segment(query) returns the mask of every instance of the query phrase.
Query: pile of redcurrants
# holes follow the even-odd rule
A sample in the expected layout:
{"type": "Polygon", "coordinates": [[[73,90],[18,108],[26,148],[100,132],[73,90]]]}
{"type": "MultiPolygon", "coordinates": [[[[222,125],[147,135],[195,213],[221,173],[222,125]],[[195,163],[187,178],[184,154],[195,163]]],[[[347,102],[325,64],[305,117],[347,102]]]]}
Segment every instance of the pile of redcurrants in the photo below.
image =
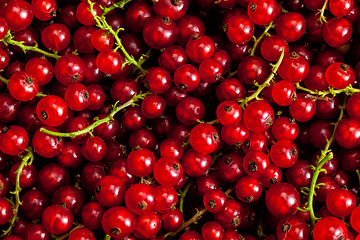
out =
{"type": "Polygon", "coordinates": [[[360,0],[143,0],[0,0],[0,228],[0,240],[93,240],[97,239],[144,240],[179,239],[191,240],[360,240],[360,0]]]}

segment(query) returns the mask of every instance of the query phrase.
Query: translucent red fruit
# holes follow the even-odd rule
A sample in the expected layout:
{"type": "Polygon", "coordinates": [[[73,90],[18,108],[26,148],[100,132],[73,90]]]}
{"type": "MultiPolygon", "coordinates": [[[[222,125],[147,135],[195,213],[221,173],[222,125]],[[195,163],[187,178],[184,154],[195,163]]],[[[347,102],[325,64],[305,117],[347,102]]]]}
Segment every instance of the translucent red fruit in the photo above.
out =
{"type": "Polygon", "coordinates": [[[348,85],[353,84],[356,79],[356,73],[354,69],[350,66],[344,63],[340,62],[335,62],[328,66],[325,72],[325,78],[327,83],[332,87],[336,89],[342,89],[347,87],[348,85]]]}
{"type": "Polygon", "coordinates": [[[300,122],[306,122],[310,120],[315,115],[316,111],[316,102],[311,99],[308,94],[304,93],[299,93],[297,96],[297,100],[289,105],[289,110],[292,117],[296,120],[300,122]]]}
{"type": "Polygon", "coordinates": [[[122,64],[122,58],[119,52],[112,49],[108,49],[110,50],[105,50],[100,52],[97,57],[96,60],[96,64],[100,71],[106,74],[114,74],[118,72],[121,68],[122,64]]]}
{"type": "Polygon", "coordinates": [[[71,38],[69,29],[63,24],[59,23],[55,23],[46,27],[41,33],[41,39],[46,48],[47,48],[54,51],[59,51],[63,50],[67,47],[70,42],[70,38],[71,38]]]}
{"type": "Polygon", "coordinates": [[[352,24],[345,18],[343,17],[334,17],[336,18],[331,18],[328,22],[323,25],[322,30],[322,35],[325,41],[329,46],[334,47],[339,47],[347,43],[351,38],[353,30],[352,24]]]}
{"type": "Polygon", "coordinates": [[[252,22],[258,25],[266,25],[268,24],[275,19],[278,14],[278,8],[280,7],[278,3],[274,0],[251,0],[248,5],[247,12],[247,13],[249,17],[252,22]]]}
{"type": "Polygon", "coordinates": [[[313,230],[313,236],[314,240],[322,240],[326,239],[331,240],[346,239],[348,235],[348,230],[346,226],[340,219],[333,217],[327,217],[320,219],[315,225],[315,226],[313,230]]]}
{"type": "Polygon", "coordinates": [[[80,111],[84,110],[89,106],[90,102],[90,98],[89,93],[87,89],[83,84],[79,83],[76,83],[72,84],[66,89],[64,97],[65,102],[69,108],[75,111],[80,111]]]}
{"type": "Polygon", "coordinates": [[[307,59],[303,56],[294,51],[284,56],[284,58],[278,70],[278,72],[281,78],[292,82],[295,83],[302,81],[308,76],[310,68],[310,65],[307,59]]]}
{"type": "Polygon", "coordinates": [[[6,127],[2,129],[2,133],[0,135],[0,151],[8,155],[15,156],[23,152],[26,148],[29,142],[29,138],[28,134],[24,128],[20,126],[14,125],[9,128],[6,127]]]}
{"type": "Polygon", "coordinates": [[[356,207],[356,199],[355,195],[351,192],[349,190],[345,189],[338,188],[328,193],[326,199],[326,205],[330,213],[337,217],[342,217],[340,218],[348,217],[356,207]]]}
{"type": "Polygon", "coordinates": [[[232,100],[228,100],[223,102],[218,105],[216,112],[217,117],[220,123],[221,124],[225,126],[232,125],[239,123],[242,119],[242,114],[243,116],[242,110],[238,103],[232,100]]]}
{"type": "Polygon", "coordinates": [[[102,218],[102,226],[105,232],[111,236],[117,239],[120,239],[129,235],[130,235],[135,227],[135,217],[127,208],[120,206],[114,206],[116,207],[109,208],[104,214],[102,218]]]}
{"type": "Polygon", "coordinates": [[[268,102],[263,100],[258,100],[260,101],[256,101],[252,102],[245,108],[243,116],[243,121],[247,129],[248,129],[253,132],[259,133],[263,133],[264,132],[271,127],[275,118],[274,111],[271,106],[268,102]]]}
{"type": "Polygon", "coordinates": [[[235,44],[242,45],[250,41],[254,34],[255,30],[255,28],[253,22],[247,17],[243,15],[235,15],[228,20],[224,27],[224,29],[230,41],[235,44]]]}
{"type": "Polygon", "coordinates": [[[46,21],[51,19],[51,18],[56,16],[57,4],[55,0],[33,0],[31,1],[32,11],[35,17],[42,21],[46,21]]]}
{"type": "Polygon", "coordinates": [[[289,12],[280,16],[278,20],[276,22],[276,31],[278,35],[282,37],[288,42],[293,42],[301,38],[301,36],[305,33],[306,27],[306,21],[304,17],[299,13],[295,12],[289,12]]]}
{"type": "Polygon", "coordinates": [[[20,101],[28,101],[33,99],[37,94],[39,89],[39,85],[37,80],[28,75],[26,72],[22,71],[18,72],[11,76],[8,83],[8,87],[10,95],[14,98],[20,101]]]}
{"type": "Polygon", "coordinates": [[[360,122],[352,118],[343,118],[338,124],[335,131],[335,138],[339,145],[343,147],[344,148],[353,148],[357,146],[360,142],[360,122]]]}
{"type": "Polygon", "coordinates": [[[219,138],[218,134],[216,130],[212,125],[206,123],[202,123],[197,125],[191,130],[190,135],[190,143],[193,148],[198,152],[207,154],[211,153],[215,151],[219,143],[219,138]]]}
{"type": "Polygon", "coordinates": [[[31,5],[27,1],[21,0],[15,0],[11,1],[5,1],[1,3],[0,10],[0,14],[6,21],[10,29],[14,31],[20,31],[26,29],[31,23],[33,19],[33,14],[31,5]]]}
{"type": "Polygon", "coordinates": [[[61,98],[55,95],[48,95],[40,100],[37,104],[36,109],[36,113],[41,122],[49,126],[58,126],[65,122],[66,119],[68,114],[68,108],[64,100],[61,98]]]}
{"type": "Polygon", "coordinates": [[[265,200],[267,208],[274,216],[280,217],[284,217],[289,216],[295,213],[300,204],[300,195],[296,188],[290,184],[281,182],[281,183],[271,186],[266,194],[266,198],[265,200]]]}
{"type": "Polygon", "coordinates": [[[64,207],[62,207],[58,205],[52,205],[48,207],[47,207],[44,212],[42,218],[42,223],[45,229],[49,232],[57,235],[62,234],[70,230],[72,226],[73,222],[73,216],[72,212],[68,209],[64,207]]]}
{"type": "Polygon", "coordinates": [[[166,157],[161,157],[155,164],[153,172],[156,181],[162,185],[169,186],[174,186],[179,182],[183,175],[183,168],[181,164],[175,159],[166,157]]]}

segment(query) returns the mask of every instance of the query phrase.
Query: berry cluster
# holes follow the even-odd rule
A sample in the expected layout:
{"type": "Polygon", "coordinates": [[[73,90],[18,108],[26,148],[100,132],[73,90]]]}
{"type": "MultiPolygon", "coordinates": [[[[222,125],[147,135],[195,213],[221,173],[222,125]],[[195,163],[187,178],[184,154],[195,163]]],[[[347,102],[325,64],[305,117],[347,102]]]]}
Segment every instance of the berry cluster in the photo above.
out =
{"type": "Polygon", "coordinates": [[[185,0],[75,0],[0,0],[0,214],[1,240],[93,240],[97,239],[144,240],[178,239],[185,240],[360,240],[360,2],[356,0],[185,0]]]}

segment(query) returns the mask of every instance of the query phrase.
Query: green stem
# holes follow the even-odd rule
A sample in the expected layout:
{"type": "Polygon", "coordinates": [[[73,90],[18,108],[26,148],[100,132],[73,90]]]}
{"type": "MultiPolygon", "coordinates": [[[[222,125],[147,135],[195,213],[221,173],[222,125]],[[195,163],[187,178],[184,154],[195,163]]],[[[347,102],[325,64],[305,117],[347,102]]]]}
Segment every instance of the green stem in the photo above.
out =
{"type": "Polygon", "coordinates": [[[105,8],[103,8],[103,12],[102,15],[105,16],[106,14],[114,9],[118,8],[123,9],[124,7],[127,3],[133,1],[131,0],[124,0],[120,1],[116,3],[115,2],[112,6],[105,8]]]}
{"type": "Polygon", "coordinates": [[[322,7],[319,11],[319,16],[320,14],[319,19],[319,21],[322,23],[327,23],[326,17],[324,15],[325,11],[327,7],[328,3],[329,0],[325,0],[325,1],[322,7]]]}
{"type": "Polygon", "coordinates": [[[129,55],[125,48],[123,46],[119,37],[118,36],[118,31],[122,29],[120,29],[115,32],[112,28],[107,22],[105,16],[97,16],[94,12],[93,7],[95,3],[90,0],[88,0],[90,7],[89,11],[91,12],[99,28],[110,32],[113,36],[115,40],[118,49],[119,47],[131,65],[132,63],[141,73],[141,75],[145,75],[147,71],[144,69],[142,67],[134,58],[134,57],[129,55]]]}
{"type": "Polygon", "coordinates": [[[343,117],[346,104],[346,97],[344,97],[344,101],[342,105],[340,107],[340,113],[337,121],[334,125],[334,127],[331,138],[327,140],[327,144],[323,150],[321,150],[321,154],[319,157],[318,163],[314,171],[309,190],[308,203],[307,208],[304,210],[309,210],[310,216],[310,222],[313,227],[315,225],[315,221],[318,219],[315,215],[313,205],[313,201],[315,193],[318,177],[322,170],[323,165],[328,161],[333,158],[333,154],[330,149],[330,147],[333,142],[335,138],[335,132],[336,128],[343,117]]]}
{"type": "Polygon", "coordinates": [[[272,23],[274,22],[270,22],[265,28],[262,34],[257,38],[253,37],[255,38],[255,41],[253,47],[250,52],[250,56],[254,56],[255,52],[256,49],[258,45],[265,36],[269,35],[268,31],[272,28],[276,26],[272,23]]]}
{"type": "Polygon", "coordinates": [[[79,224],[74,227],[68,232],[60,236],[56,237],[55,236],[55,240],[61,240],[65,239],[69,237],[70,233],[77,229],[85,227],[83,224],[79,224]]]}
{"type": "Polygon", "coordinates": [[[280,66],[284,56],[284,50],[283,50],[276,64],[275,65],[271,64],[270,64],[273,68],[271,73],[263,84],[261,84],[255,92],[250,96],[239,100],[240,106],[244,109],[248,102],[252,100],[253,99],[259,99],[259,95],[265,87],[269,86],[270,84],[270,82],[274,77],[279,67],[280,66]]]}
{"type": "Polygon", "coordinates": [[[9,44],[12,45],[17,46],[22,49],[25,54],[28,52],[26,51],[32,51],[37,52],[44,55],[53,58],[58,59],[62,56],[60,56],[54,53],[50,53],[38,48],[38,44],[36,42],[35,46],[28,46],[24,45],[22,41],[17,41],[13,40],[13,36],[11,35],[10,30],[9,31],[4,39],[1,39],[1,40],[5,45],[9,44]]]}
{"type": "Polygon", "coordinates": [[[191,179],[184,188],[184,189],[181,194],[180,196],[179,203],[179,209],[183,214],[183,206],[184,200],[188,191],[193,185],[195,182],[195,180],[193,179],[191,179]]]}
{"type": "Polygon", "coordinates": [[[104,238],[104,240],[111,240],[111,236],[107,234],[106,234],[104,238]]]}
{"type": "Polygon", "coordinates": [[[358,176],[359,187],[360,189],[360,170],[356,170],[357,178],[358,176]]]}
{"type": "Polygon", "coordinates": [[[0,238],[2,238],[9,234],[14,226],[17,219],[18,219],[17,215],[18,215],[20,204],[21,206],[20,193],[22,189],[20,186],[20,177],[22,173],[24,167],[28,165],[31,165],[34,158],[31,147],[26,148],[27,154],[26,156],[22,158],[21,163],[18,168],[16,172],[16,178],[15,191],[11,192],[11,193],[15,195],[15,204],[13,207],[13,212],[14,214],[11,220],[10,220],[8,229],[4,231],[0,238]]]}
{"type": "Polygon", "coordinates": [[[9,80],[8,80],[5,78],[1,76],[0,77],[0,81],[1,81],[7,85],[8,85],[9,80]]]}
{"type": "Polygon", "coordinates": [[[48,130],[44,128],[41,128],[40,131],[45,133],[49,135],[63,137],[69,137],[73,138],[77,136],[89,133],[95,128],[100,125],[104,123],[107,123],[114,118],[115,114],[122,110],[123,109],[130,106],[134,104],[137,100],[145,98],[146,96],[150,94],[150,92],[146,92],[138,95],[134,95],[132,99],[131,99],[125,103],[119,106],[116,106],[119,104],[115,103],[113,109],[110,114],[106,117],[102,119],[96,121],[86,128],[76,132],[64,133],[56,132],[48,130]]]}
{"type": "Polygon", "coordinates": [[[345,88],[341,89],[335,89],[331,87],[327,88],[329,89],[325,91],[311,90],[302,86],[298,83],[295,83],[296,88],[303,91],[310,93],[310,94],[319,96],[324,97],[328,95],[330,95],[335,96],[339,94],[344,93],[347,95],[352,95],[360,92],[360,89],[358,89],[354,88],[350,85],[345,88]]]}

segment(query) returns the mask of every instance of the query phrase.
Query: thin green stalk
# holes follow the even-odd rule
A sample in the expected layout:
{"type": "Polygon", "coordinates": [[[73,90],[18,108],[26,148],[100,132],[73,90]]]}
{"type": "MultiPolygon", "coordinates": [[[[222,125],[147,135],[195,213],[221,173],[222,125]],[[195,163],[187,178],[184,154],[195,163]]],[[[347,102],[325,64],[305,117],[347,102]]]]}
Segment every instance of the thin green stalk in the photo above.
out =
{"type": "Polygon", "coordinates": [[[0,40],[1,41],[6,45],[8,44],[12,45],[17,46],[23,50],[24,54],[28,53],[26,52],[28,51],[32,51],[37,52],[44,55],[53,58],[58,59],[62,56],[60,56],[55,53],[51,53],[38,48],[38,45],[35,41],[35,46],[27,46],[23,44],[25,42],[21,41],[17,41],[13,40],[13,36],[11,34],[10,29],[6,37],[0,40]]]}
{"type": "Polygon", "coordinates": [[[107,234],[106,234],[104,238],[104,240],[111,240],[111,236],[107,234]]]}
{"type": "Polygon", "coordinates": [[[69,137],[73,138],[77,136],[89,133],[95,128],[100,125],[104,123],[107,123],[114,118],[114,117],[118,112],[127,107],[134,105],[136,101],[140,99],[144,99],[146,96],[150,94],[150,92],[145,92],[147,93],[143,93],[136,95],[134,95],[132,99],[123,104],[118,106],[118,103],[115,103],[111,112],[108,116],[102,119],[100,119],[96,121],[86,128],[79,131],[67,133],[63,133],[51,131],[41,127],[40,131],[50,135],[62,137],[69,137]]]}
{"type": "Polygon", "coordinates": [[[195,181],[194,179],[191,179],[184,188],[184,189],[181,194],[180,196],[179,203],[179,209],[183,214],[183,206],[184,200],[189,189],[194,185],[195,181]]]}
{"type": "Polygon", "coordinates": [[[315,221],[318,219],[315,215],[313,205],[314,196],[318,178],[324,164],[328,161],[333,158],[333,154],[330,148],[330,147],[333,142],[335,138],[335,132],[337,127],[339,123],[343,117],[346,104],[346,97],[344,97],[344,101],[342,105],[340,107],[340,113],[336,123],[335,122],[334,127],[331,138],[327,140],[327,144],[323,150],[321,150],[321,154],[318,159],[318,163],[314,171],[309,190],[308,200],[308,204],[306,208],[301,210],[305,211],[309,211],[310,215],[310,222],[313,227],[315,225],[315,221]]]}
{"type": "Polygon", "coordinates": [[[118,8],[123,9],[126,4],[132,1],[133,0],[124,0],[120,1],[116,3],[112,4],[112,6],[106,8],[102,8],[103,10],[103,11],[102,15],[104,16],[108,13],[114,9],[118,8]]]}
{"type": "Polygon", "coordinates": [[[117,45],[116,49],[119,48],[125,56],[129,63],[134,65],[141,73],[141,75],[145,75],[147,71],[144,69],[142,67],[135,59],[133,56],[129,55],[125,48],[123,46],[119,37],[118,36],[118,32],[122,29],[120,29],[115,32],[112,28],[107,22],[105,16],[97,16],[94,12],[93,7],[95,3],[90,0],[88,0],[90,7],[89,11],[91,12],[99,28],[107,31],[111,33],[113,36],[115,40],[116,45],[117,45]]]}
{"type": "Polygon", "coordinates": [[[319,21],[322,23],[327,23],[326,17],[324,15],[325,11],[327,7],[328,3],[329,0],[325,0],[325,1],[322,7],[319,11],[319,16],[320,14],[319,19],[319,21]]]}
{"type": "Polygon", "coordinates": [[[297,89],[307,92],[313,95],[324,97],[328,95],[332,95],[333,97],[339,94],[344,93],[347,95],[352,95],[360,92],[360,89],[358,89],[354,88],[350,85],[343,89],[335,89],[331,87],[327,88],[329,89],[325,91],[311,90],[307,88],[302,86],[298,83],[295,84],[295,85],[297,89]]]}
{"type": "Polygon", "coordinates": [[[255,52],[256,49],[258,45],[264,37],[269,35],[268,31],[272,28],[276,26],[272,23],[274,22],[270,22],[265,28],[263,32],[258,38],[254,37],[253,37],[255,41],[253,47],[250,52],[250,56],[254,56],[255,52]]]}
{"type": "Polygon", "coordinates": [[[259,95],[265,87],[269,86],[270,84],[270,82],[274,77],[279,67],[280,66],[284,56],[284,50],[283,50],[276,64],[270,64],[273,68],[271,73],[263,84],[259,85],[257,90],[250,96],[242,99],[240,100],[239,101],[240,106],[244,109],[248,102],[252,100],[253,99],[259,99],[259,95]]]}
{"type": "Polygon", "coordinates": [[[0,77],[0,81],[1,81],[7,85],[8,85],[9,80],[8,80],[5,78],[1,76],[0,77]]]}
{"type": "Polygon", "coordinates": [[[20,186],[20,177],[22,173],[24,167],[28,165],[31,165],[34,158],[31,147],[26,148],[27,154],[26,156],[22,158],[21,162],[16,172],[16,180],[15,189],[11,194],[15,195],[15,204],[13,207],[13,212],[14,214],[11,220],[10,220],[8,229],[4,230],[0,238],[2,238],[9,234],[14,226],[16,221],[18,218],[18,214],[20,205],[22,204],[20,198],[20,193],[22,189],[20,186]]]}

